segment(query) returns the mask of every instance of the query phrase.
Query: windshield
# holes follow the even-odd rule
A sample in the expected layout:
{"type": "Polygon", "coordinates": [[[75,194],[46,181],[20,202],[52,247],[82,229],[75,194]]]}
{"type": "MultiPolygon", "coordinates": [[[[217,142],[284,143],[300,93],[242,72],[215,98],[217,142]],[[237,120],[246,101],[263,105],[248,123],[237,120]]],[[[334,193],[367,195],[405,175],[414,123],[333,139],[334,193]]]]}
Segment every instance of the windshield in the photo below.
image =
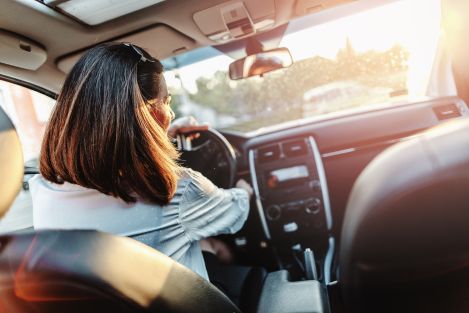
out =
{"type": "MultiPolygon", "coordinates": [[[[290,50],[295,62],[291,67],[266,74],[262,77],[255,77],[238,81],[230,80],[226,71],[233,60],[210,46],[183,55],[182,59],[207,57],[203,60],[166,72],[166,79],[174,100],[174,111],[179,115],[189,114],[218,128],[243,132],[249,132],[265,127],[345,110],[382,103],[393,103],[404,96],[425,96],[437,48],[440,31],[440,0],[410,0],[393,3],[322,24],[312,25],[318,19],[310,16],[291,21],[279,46],[290,50]]],[[[166,64],[175,60],[164,60],[166,64]]]]}

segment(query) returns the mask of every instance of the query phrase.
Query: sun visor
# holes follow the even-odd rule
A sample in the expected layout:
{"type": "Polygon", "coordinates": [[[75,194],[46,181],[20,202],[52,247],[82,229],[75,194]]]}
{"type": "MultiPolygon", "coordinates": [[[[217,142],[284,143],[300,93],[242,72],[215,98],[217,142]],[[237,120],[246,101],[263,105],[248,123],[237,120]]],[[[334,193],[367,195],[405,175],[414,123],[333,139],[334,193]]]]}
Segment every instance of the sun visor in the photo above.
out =
{"type": "Polygon", "coordinates": [[[263,31],[272,28],[275,24],[275,0],[269,0],[262,1],[256,0],[248,0],[242,1],[237,0],[226,2],[194,13],[193,18],[195,22],[204,35],[210,39],[218,43],[225,43],[240,38],[248,36],[258,31],[263,31]]]}
{"type": "Polygon", "coordinates": [[[0,30],[0,63],[6,64],[20,68],[31,70],[36,70],[46,61],[47,57],[45,49],[33,41],[16,34],[4,30],[0,30]]]}
{"type": "MultiPolygon", "coordinates": [[[[129,42],[139,46],[145,49],[153,56],[161,60],[173,55],[193,49],[196,45],[194,40],[184,35],[165,25],[157,25],[135,33],[114,39],[111,41],[124,42],[129,42]]],[[[64,73],[68,73],[74,65],[84,53],[86,51],[82,51],[59,59],[56,66],[64,73]]]]}

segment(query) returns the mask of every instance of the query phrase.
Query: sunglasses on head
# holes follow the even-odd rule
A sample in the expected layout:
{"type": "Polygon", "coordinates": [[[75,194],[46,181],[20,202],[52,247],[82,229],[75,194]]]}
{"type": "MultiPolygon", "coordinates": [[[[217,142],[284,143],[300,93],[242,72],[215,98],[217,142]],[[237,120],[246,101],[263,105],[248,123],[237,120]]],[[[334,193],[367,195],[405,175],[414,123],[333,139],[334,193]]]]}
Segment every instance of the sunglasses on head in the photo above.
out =
{"type": "Polygon", "coordinates": [[[138,61],[147,62],[156,62],[156,60],[150,57],[150,58],[145,57],[145,56],[141,50],[137,47],[130,43],[123,43],[125,46],[130,47],[140,56],[140,60],[138,61]]]}

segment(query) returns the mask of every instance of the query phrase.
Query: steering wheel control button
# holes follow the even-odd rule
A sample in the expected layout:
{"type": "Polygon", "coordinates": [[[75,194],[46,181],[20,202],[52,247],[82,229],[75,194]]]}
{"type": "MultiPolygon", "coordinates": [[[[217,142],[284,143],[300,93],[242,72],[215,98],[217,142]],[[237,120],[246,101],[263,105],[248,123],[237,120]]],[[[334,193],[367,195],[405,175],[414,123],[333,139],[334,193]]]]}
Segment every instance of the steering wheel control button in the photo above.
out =
{"type": "Polygon", "coordinates": [[[290,233],[294,232],[298,230],[298,226],[297,223],[293,222],[289,223],[283,225],[283,229],[285,233],[290,233]]]}
{"type": "Polygon", "coordinates": [[[308,199],[305,204],[305,212],[308,214],[317,214],[320,212],[321,208],[321,200],[317,198],[311,198],[313,199],[308,199]]]}
{"type": "Polygon", "coordinates": [[[279,219],[281,215],[281,208],[277,205],[271,205],[273,206],[269,206],[266,211],[266,215],[269,220],[274,221],[279,219]]]}

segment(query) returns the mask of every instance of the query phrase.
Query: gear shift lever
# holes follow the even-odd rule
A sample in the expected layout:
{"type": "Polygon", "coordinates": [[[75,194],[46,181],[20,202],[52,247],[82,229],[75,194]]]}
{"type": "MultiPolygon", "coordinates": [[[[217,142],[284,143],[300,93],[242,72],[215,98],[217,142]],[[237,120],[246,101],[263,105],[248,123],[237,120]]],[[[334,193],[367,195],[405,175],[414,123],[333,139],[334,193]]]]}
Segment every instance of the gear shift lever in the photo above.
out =
{"type": "Polygon", "coordinates": [[[304,262],[305,266],[306,278],[309,280],[318,280],[317,270],[316,265],[315,259],[313,251],[309,248],[306,248],[304,252],[304,262]]]}

